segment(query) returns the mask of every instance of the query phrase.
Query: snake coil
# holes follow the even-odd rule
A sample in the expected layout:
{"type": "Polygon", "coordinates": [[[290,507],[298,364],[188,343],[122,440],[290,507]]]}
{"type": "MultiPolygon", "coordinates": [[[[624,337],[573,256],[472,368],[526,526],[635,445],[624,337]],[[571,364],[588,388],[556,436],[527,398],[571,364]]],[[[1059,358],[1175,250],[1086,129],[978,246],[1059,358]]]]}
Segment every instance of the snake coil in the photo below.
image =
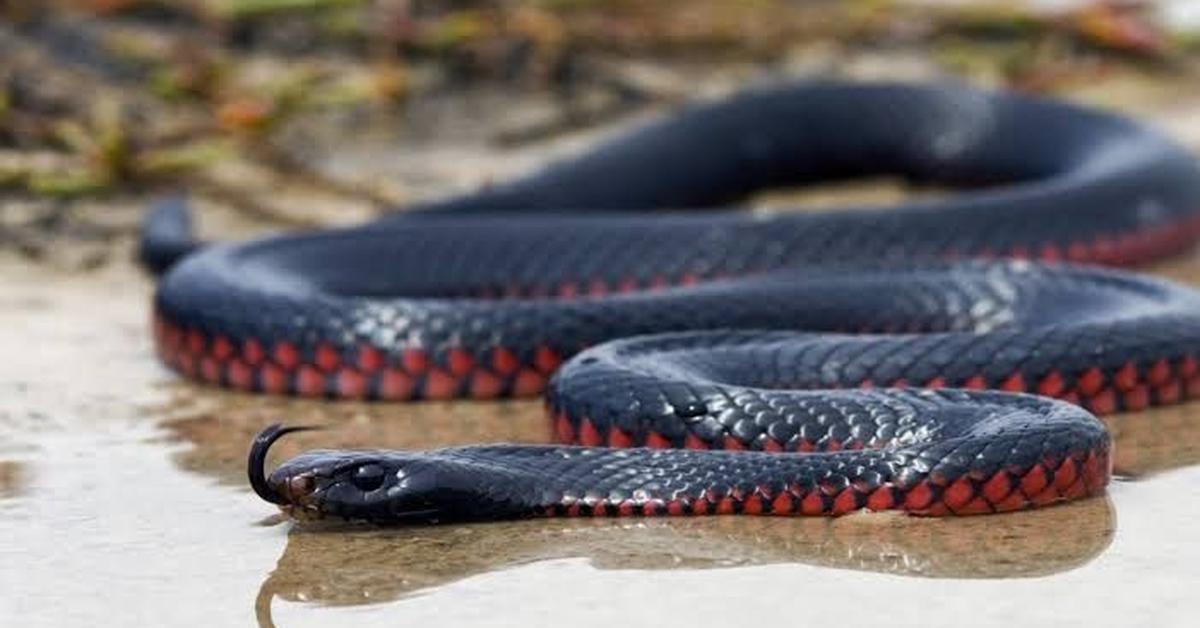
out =
{"type": "Polygon", "coordinates": [[[299,513],[391,522],[487,519],[540,515],[839,514],[865,508],[936,515],[999,512],[1053,503],[1101,492],[1110,477],[1110,438],[1093,415],[1174,403],[1200,394],[1200,296],[1175,284],[1081,264],[1132,265],[1186,250],[1200,235],[1200,171],[1186,151],[1152,131],[1118,116],[1047,100],[960,87],[810,82],[744,93],[720,102],[697,105],[525,178],[351,228],[271,237],[242,244],[202,246],[192,240],[184,205],[164,204],[148,220],[142,258],[167,272],[155,297],[155,339],[164,362],[189,377],[241,390],[323,397],[399,400],[528,396],[545,392],[556,435],[568,445],[481,445],[424,452],[320,451],[301,454],[267,475],[262,466],[268,447],[291,428],[264,431],[250,453],[250,479],[259,495],[299,513]],[[725,206],[760,189],[882,173],[959,189],[958,193],[851,211],[790,213],[730,211],[725,206]]]}

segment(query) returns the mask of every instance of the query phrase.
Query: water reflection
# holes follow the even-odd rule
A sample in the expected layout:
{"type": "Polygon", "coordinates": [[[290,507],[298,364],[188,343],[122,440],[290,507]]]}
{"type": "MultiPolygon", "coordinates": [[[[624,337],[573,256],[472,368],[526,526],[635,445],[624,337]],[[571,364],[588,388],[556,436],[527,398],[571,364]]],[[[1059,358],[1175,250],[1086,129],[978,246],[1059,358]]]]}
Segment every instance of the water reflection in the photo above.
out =
{"type": "Polygon", "coordinates": [[[1200,401],[1185,404],[1105,417],[1104,422],[1114,437],[1114,475],[1128,479],[1138,479],[1171,469],[1200,464],[1200,401]]]}
{"type": "Polygon", "coordinates": [[[22,493],[26,482],[24,466],[20,462],[5,460],[0,460],[0,500],[10,499],[16,497],[22,493]]]}
{"type": "MultiPolygon", "coordinates": [[[[270,626],[270,603],[274,598],[334,605],[383,603],[479,574],[552,559],[585,558],[599,569],[705,569],[790,562],[920,577],[951,578],[1009,578],[1042,576],[1075,569],[1103,553],[1114,537],[1116,518],[1110,500],[1102,498],[1036,511],[1000,516],[934,520],[891,515],[865,515],[838,519],[712,518],[636,520],[552,520],[392,529],[323,524],[294,525],[275,569],[261,585],[256,608],[261,622],[270,626]]],[[[540,402],[383,404],[335,403],[242,396],[177,385],[166,426],[173,439],[192,444],[176,458],[181,467],[242,486],[246,445],[257,431],[271,422],[314,423],[332,427],[328,432],[300,434],[281,443],[274,455],[281,459],[313,447],[363,447],[425,448],[461,443],[506,441],[547,441],[550,435],[540,402]]],[[[1105,419],[1115,438],[1115,469],[1122,478],[1139,478],[1178,467],[1200,464],[1200,402],[1105,419]]]]}
{"type": "Polygon", "coordinates": [[[861,515],[838,519],[728,517],[624,520],[569,519],[391,529],[322,525],[295,526],[289,533],[287,546],[274,571],[263,583],[256,603],[260,622],[269,625],[269,607],[274,598],[337,605],[382,603],[485,572],[551,559],[586,558],[598,569],[705,569],[783,563],[795,563],[914,576],[944,578],[996,578],[1041,576],[1073,569],[1099,555],[1114,538],[1115,516],[1109,499],[1098,498],[1054,508],[1000,516],[935,520],[893,515],[861,515]]]}

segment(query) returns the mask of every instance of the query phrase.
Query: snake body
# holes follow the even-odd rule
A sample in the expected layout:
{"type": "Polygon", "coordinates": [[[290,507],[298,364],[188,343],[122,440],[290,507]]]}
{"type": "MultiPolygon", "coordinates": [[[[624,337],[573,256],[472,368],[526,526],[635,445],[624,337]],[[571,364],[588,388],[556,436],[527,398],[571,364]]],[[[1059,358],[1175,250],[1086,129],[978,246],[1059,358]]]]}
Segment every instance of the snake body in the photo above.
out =
{"type": "Polygon", "coordinates": [[[186,375],[237,389],[316,396],[394,400],[526,396],[544,392],[557,436],[569,445],[480,445],[425,452],[315,451],[290,460],[266,477],[261,466],[268,447],[288,429],[272,428],[260,436],[250,454],[250,479],[258,494],[295,512],[388,522],[488,519],[541,515],[723,514],[838,514],[864,509],[950,515],[1009,511],[1098,493],[1109,481],[1110,439],[1094,415],[1176,402],[1200,394],[1200,296],[1178,285],[1078,263],[1133,264],[1183,251],[1200,236],[1200,170],[1184,149],[1127,119],[1058,102],[960,87],[807,83],[755,91],[689,109],[523,179],[414,209],[365,226],[193,249],[177,206],[165,206],[151,219],[143,252],[153,266],[172,266],[155,296],[155,336],[164,361],[186,375]],[[758,189],[882,173],[969,190],[894,206],[827,213],[755,213],[721,208],[758,189]]]}

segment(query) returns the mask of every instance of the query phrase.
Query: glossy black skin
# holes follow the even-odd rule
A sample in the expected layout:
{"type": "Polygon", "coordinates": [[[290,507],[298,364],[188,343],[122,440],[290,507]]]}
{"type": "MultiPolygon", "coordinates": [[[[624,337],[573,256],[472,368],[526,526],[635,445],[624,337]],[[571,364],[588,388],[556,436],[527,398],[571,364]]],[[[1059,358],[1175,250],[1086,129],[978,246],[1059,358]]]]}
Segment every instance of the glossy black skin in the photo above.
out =
{"type": "Polygon", "coordinates": [[[1039,397],[988,392],[892,391],[827,391],[789,394],[790,403],[807,405],[813,422],[821,414],[849,417],[848,408],[869,415],[874,449],[813,454],[504,444],[457,447],[424,452],[315,450],[290,459],[270,474],[266,484],[291,513],[301,518],[341,517],[348,520],[392,524],[510,519],[538,515],[562,503],[595,503],[696,501],[712,491],[751,493],[760,486],[778,493],[788,487],[843,489],[853,486],[865,495],[884,485],[902,493],[935,475],[949,483],[970,472],[986,479],[1003,470],[1027,470],[1044,460],[1109,450],[1110,439],[1102,424],[1080,407],[1039,397]]]}
{"type": "MultiPolygon", "coordinates": [[[[720,327],[782,327],[769,312],[745,313],[763,290],[747,284],[745,296],[723,293],[729,286],[578,301],[473,299],[488,294],[550,295],[564,283],[616,285],[736,277],[788,269],[797,280],[824,274],[815,265],[881,263],[927,258],[1067,245],[1186,221],[1200,211],[1200,175],[1190,155],[1155,133],[1117,117],[1046,101],[952,87],[801,85],[746,94],[722,103],[696,107],[526,179],[388,217],[363,227],[275,237],[229,246],[213,246],[187,257],[163,278],[156,299],[156,310],[177,324],[230,338],[289,342],[309,356],[319,341],[330,342],[347,357],[365,343],[393,354],[417,345],[442,362],[455,345],[485,356],[491,346],[508,346],[526,363],[537,347],[550,347],[564,357],[599,342],[639,333],[720,327]],[[921,181],[993,187],[890,207],[826,213],[754,214],[742,211],[640,212],[651,208],[713,206],[761,187],[874,173],[897,172],[921,181]]],[[[161,266],[193,247],[178,207],[167,206],[148,222],[148,236],[156,230],[170,237],[147,237],[142,256],[161,266]]]]}
{"type": "MultiPolygon", "coordinates": [[[[326,342],[347,362],[362,345],[377,347],[391,360],[415,346],[445,367],[453,350],[466,349],[483,364],[501,346],[529,364],[540,347],[568,357],[596,344],[640,334],[736,328],[816,331],[909,330],[927,333],[862,340],[761,331],[699,333],[600,347],[568,363],[550,385],[553,411],[642,433],[652,429],[678,445],[695,426],[754,448],[764,434],[799,430],[796,408],[821,400],[835,411],[843,394],[876,408],[920,402],[933,420],[991,424],[973,396],[939,392],[924,401],[906,393],[807,393],[793,389],[907,379],[917,384],[941,375],[951,386],[983,373],[991,386],[1017,371],[1032,379],[1060,370],[1070,386],[1083,370],[1195,356],[1200,344],[1194,294],[1180,287],[1118,273],[1017,263],[950,265],[930,259],[1041,250],[1187,224],[1200,212],[1200,173],[1188,153],[1157,134],[1120,117],[1049,101],[959,87],[807,83],[753,92],[690,109],[532,176],[353,228],[212,247],[184,258],[164,277],[155,301],[158,312],[174,324],[212,336],[291,343],[307,361],[326,342]],[[931,199],[846,212],[757,214],[719,209],[757,189],[875,174],[898,174],[916,182],[977,189],[931,199]],[[535,298],[567,286],[674,283],[698,279],[699,286],[574,300],[478,298],[502,293],[535,298]],[[650,213],[658,208],[707,208],[711,211],[650,213]]],[[[899,458],[919,457],[946,442],[896,443],[883,427],[870,439],[880,451],[778,456],[706,452],[564,454],[567,450],[516,445],[414,453],[313,453],[284,464],[259,493],[311,510],[379,521],[515,516],[545,505],[549,496],[588,488],[560,481],[596,469],[591,463],[638,456],[643,475],[739,460],[737,483],[766,468],[799,480],[833,469],[867,468],[875,482],[909,482],[899,458]],[[367,465],[386,487],[365,493],[344,475],[367,465]],[[546,456],[588,462],[567,468],[543,466],[546,456]],[[296,477],[311,477],[312,485],[283,490],[296,477]]],[[[1103,447],[1103,431],[1085,411],[988,396],[987,408],[1015,406],[1014,434],[969,434],[987,466],[1004,462],[989,444],[1016,437],[1028,451],[1064,447],[1076,452],[1103,447]],[[1065,445],[1034,428],[1049,416],[1066,419],[1075,440],[1065,445]]],[[[164,267],[195,246],[177,230],[179,212],[165,211],[159,220],[171,237],[144,241],[143,256],[164,267]]]]}
{"type": "MultiPolygon", "coordinates": [[[[1035,382],[1052,371],[1062,374],[1068,389],[1082,371],[1096,367],[1109,374],[1128,362],[1145,366],[1161,358],[1173,362],[1200,354],[1200,296],[1184,287],[1111,270],[1040,266],[1023,262],[972,263],[899,272],[859,273],[847,284],[830,282],[816,312],[837,305],[929,331],[911,334],[838,335],[782,331],[705,331],[650,335],[608,342],[581,353],[558,370],[547,396],[552,414],[563,413],[576,425],[586,419],[602,433],[616,427],[639,442],[652,431],[679,448],[690,435],[718,447],[729,436],[749,450],[762,449],[768,438],[791,450],[803,438],[822,448],[830,442],[860,441],[874,450],[816,454],[588,448],[497,444],[422,452],[372,451],[315,451],[290,460],[270,475],[269,486],[299,512],[394,523],[507,518],[532,515],[567,498],[621,500],[643,490],[642,500],[692,498],[707,488],[766,484],[856,483],[866,491],[886,484],[906,489],[938,472],[947,484],[968,472],[986,478],[1003,468],[1024,469],[1041,457],[1056,459],[1108,448],[1108,437],[1100,423],[1079,406],[1032,397],[990,392],[822,390],[908,378],[917,383],[943,376],[952,387],[979,373],[995,385],[1016,372],[1035,382]],[[381,485],[365,491],[352,477],[364,467],[378,468],[381,485]],[[892,295],[895,306],[884,311],[862,306],[879,294],[892,295]],[[881,283],[886,280],[924,298],[898,299],[881,283]],[[293,477],[312,476],[304,491],[287,492],[293,477]],[[950,316],[956,301],[975,304],[959,317],[950,316]],[[613,475],[612,468],[625,465],[627,475],[613,475]],[[673,482],[653,490],[665,475],[673,482]]],[[[856,324],[848,312],[828,316],[844,324],[856,324]]],[[[787,300],[787,289],[767,292],[787,300]]]]}

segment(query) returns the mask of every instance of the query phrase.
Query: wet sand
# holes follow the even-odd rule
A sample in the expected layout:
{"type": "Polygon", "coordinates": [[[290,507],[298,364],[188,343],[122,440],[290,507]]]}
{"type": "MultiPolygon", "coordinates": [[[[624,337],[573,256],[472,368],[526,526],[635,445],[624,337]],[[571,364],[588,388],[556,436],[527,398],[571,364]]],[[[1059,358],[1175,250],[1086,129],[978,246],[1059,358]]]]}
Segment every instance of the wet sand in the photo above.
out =
{"type": "MultiPolygon", "coordinates": [[[[88,276],[69,276],[7,260],[0,267],[0,342],[9,357],[0,363],[0,540],[5,568],[0,575],[0,616],[20,619],[19,625],[132,624],[282,625],[390,625],[427,621],[442,625],[523,625],[563,616],[580,625],[746,621],[747,613],[765,620],[923,625],[960,622],[1007,627],[1013,619],[1061,625],[1182,625],[1189,623],[1200,535],[1200,403],[1113,418],[1118,476],[1106,497],[1032,513],[930,521],[891,515],[857,515],[834,521],[737,518],[622,521],[540,521],[391,530],[327,525],[294,526],[244,488],[244,455],[252,434],[271,421],[319,422],[335,429],[288,439],[274,453],[280,458],[314,445],[419,447],[496,440],[546,441],[548,433],[538,402],[391,405],[315,402],[243,396],[184,384],[154,361],[145,327],[151,282],[126,263],[88,276]]],[[[1200,284],[1200,261],[1184,260],[1158,270],[1200,284]]]]}

